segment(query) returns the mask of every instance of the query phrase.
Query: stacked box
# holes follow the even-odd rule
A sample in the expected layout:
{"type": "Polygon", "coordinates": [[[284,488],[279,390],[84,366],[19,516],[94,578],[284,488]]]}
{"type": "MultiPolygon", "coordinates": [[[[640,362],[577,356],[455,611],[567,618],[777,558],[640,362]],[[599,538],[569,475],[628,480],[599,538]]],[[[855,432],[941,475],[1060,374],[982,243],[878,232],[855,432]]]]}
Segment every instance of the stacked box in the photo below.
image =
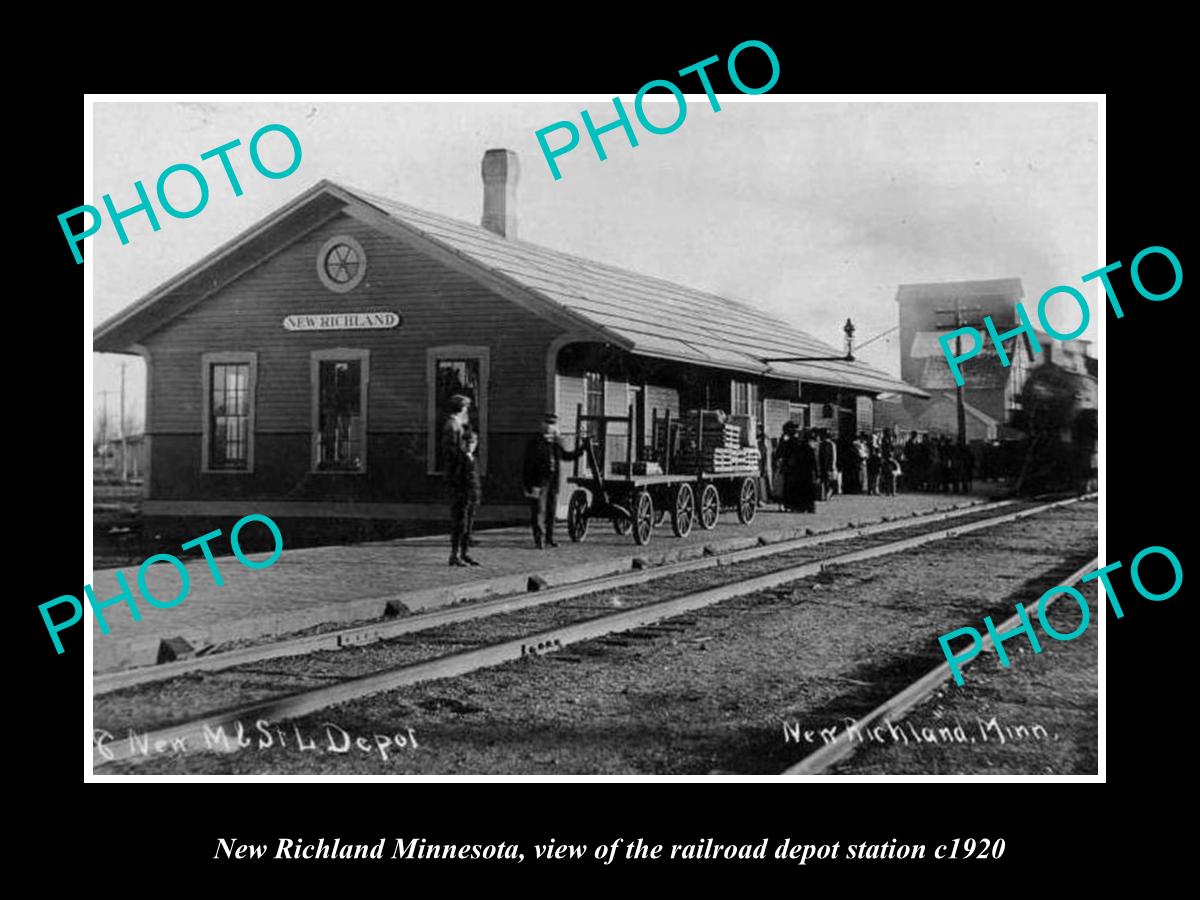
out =
{"type": "MultiPolygon", "coordinates": [[[[678,471],[701,471],[720,474],[725,473],[734,473],[745,470],[758,470],[758,449],[743,444],[747,426],[732,419],[726,419],[723,415],[706,413],[704,417],[703,441],[700,440],[699,415],[693,412],[683,418],[680,433],[680,448],[674,460],[678,471]]],[[[746,419],[751,417],[736,417],[746,419]]]]}
{"type": "Polygon", "coordinates": [[[737,426],[739,430],[740,443],[742,447],[757,447],[757,440],[758,426],[756,417],[749,415],[734,415],[729,417],[729,423],[737,426]]]}
{"type": "MultiPolygon", "coordinates": [[[[704,426],[703,441],[704,445],[722,446],[727,442],[728,426],[718,422],[712,417],[706,416],[704,426]]],[[[695,442],[699,440],[699,431],[698,424],[695,418],[687,418],[680,425],[680,435],[682,440],[695,442]]],[[[736,432],[736,426],[733,427],[736,432]]]]}

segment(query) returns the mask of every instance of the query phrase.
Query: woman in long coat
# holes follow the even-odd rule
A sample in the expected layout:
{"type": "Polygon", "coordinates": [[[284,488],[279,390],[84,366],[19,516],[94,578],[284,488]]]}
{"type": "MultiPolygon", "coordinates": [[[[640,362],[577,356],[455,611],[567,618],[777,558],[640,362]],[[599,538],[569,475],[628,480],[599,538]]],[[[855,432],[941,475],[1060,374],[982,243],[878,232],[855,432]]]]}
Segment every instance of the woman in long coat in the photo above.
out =
{"type": "Polygon", "coordinates": [[[784,487],[783,504],[787,510],[802,512],[815,512],[815,504],[818,493],[818,470],[817,457],[812,445],[806,438],[797,436],[795,423],[788,423],[789,427],[785,426],[784,437],[781,441],[779,450],[780,468],[784,476],[784,487]]]}
{"type": "Polygon", "coordinates": [[[841,494],[855,494],[860,492],[861,488],[858,477],[859,471],[859,461],[852,434],[843,434],[840,438],[840,444],[837,455],[838,465],[842,473],[841,494]]]}
{"type": "Polygon", "coordinates": [[[772,498],[778,501],[780,510],[786,509],[785,505],[787,472],[786,465],[793,446],[796,442],[795,427],[794,423],[786,422],[783,427],[771,459],[772,469],[772,498]]]}

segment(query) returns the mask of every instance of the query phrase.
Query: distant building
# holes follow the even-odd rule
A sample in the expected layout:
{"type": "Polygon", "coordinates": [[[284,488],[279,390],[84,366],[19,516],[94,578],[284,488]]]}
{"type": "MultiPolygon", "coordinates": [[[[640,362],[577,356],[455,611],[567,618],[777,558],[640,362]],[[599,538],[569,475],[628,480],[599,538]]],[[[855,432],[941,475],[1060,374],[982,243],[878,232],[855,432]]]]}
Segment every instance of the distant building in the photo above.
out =
{"type": "MultiPolygon", "coordinates": [[[[899,429],[955,434],[957,430],[956,384],[938,338],[954,331],[958,316],[985,335],[980,354],[960,364],[964,382],[967,440],[1018,436],[1010,426],[1021,405],[1020,396],[1033,370],[1048,364],[1080,376],[1096,375],[1095,359],[1088,355],[1089,342],[1080,340],[1060,341],[1034,328],[1040,351],[1035,353],[1027,333],[1004,341],[1010,365],[1004,366],[982,322],[988,316],[999,334],[1009,331],[1020,325],[1015,310],[1024,295],[1020,278],[900,285],[896,296],[899,307],[901,379],[934,395],[931,402],[915,402],[910,396],[876,404],[876,419],[882,424],[895,424],[899,429]]],[[[971,337],[963,337],[965,351],[970,347],[971,337]]]]}
{"type": "MultiPolygon", "coordinates": [[[[961,311],[964,320],[984,333],[984,345],[979,355],[961,364],[967,402],[976,410],[997,423],[1010,422],[1029,369],[1036,363],[1031,344],[1025,334],[1004,342],[1011,363],[1004,367],[982,324],[984,316],[990,316],[998,332],[1008,331],[1019,325],[1014,308],[1024,295],[1020,278],[990,280],[901,285],[898,290],[901,366],[902,380],[936,394],[947,393],[953,400],[956,384],[938,338],[955,330],[956,310],[961,311]]],[[[920,404],[905,402],[906,408],[920,420],[923,416],[937,416],[941,403],[920,404]]],[[[971,340],[968,336],[964,341],[964,351],[971,340]]]]}
{"type": "MultiPolygon", "coordinates": [[[[894,395],[882,395],[876,399],[874,421],[876,429],[894,428],[901,435],[912,433],[957,435],[957,402],[953,392],[938,392],[930,401],[919,407],[919,414],[911,411],[901,397],[894,395]]],[[[1001,436],[1002,424],[968,402],[964,402],[967,441],[994,440],[1001,436]]]]}
{"type": "MultiPolygon", "coordinates": [[[[940,393],[931,400],[918,420],[918,429],[929,432],[953,435],[957,435],[957,401],[952,393],[940,393]]],[[[967,442],[996,440],[1000,435],[1001,423],[969,402],[964,402],[966,437],[967,442]]]]}

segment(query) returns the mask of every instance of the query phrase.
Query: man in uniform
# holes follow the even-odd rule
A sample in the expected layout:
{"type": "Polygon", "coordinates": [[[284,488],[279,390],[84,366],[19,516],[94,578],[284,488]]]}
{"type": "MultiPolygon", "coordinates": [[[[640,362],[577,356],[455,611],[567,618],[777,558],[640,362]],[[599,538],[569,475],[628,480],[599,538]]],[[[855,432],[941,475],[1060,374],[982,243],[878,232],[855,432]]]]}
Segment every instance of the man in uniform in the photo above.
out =
{"type": "Polygon", "coordinates": [[[574,460],[584,452],[585,445],[584,440],[580,440],[575,450],[569,451],[564,448],[558,433],[557,416],[551,412],[543,417],[541,432],[530,439],[525,450],[523,473],[525,495],[530,501],[531,526],[536,547],[540,549],[544,546],[557,547],[553,537],[560,475],[560,462],[564,460],[574,460]]]}
{"type": "Polygon", "coordinates": [[[457,394],[448,399],[447,416],[442,428],[441,460],[450,502],[452,551],[449,560],[449,566],[479,565],[468,554],[473,506],[474,486],[477,481],[477,472],[472,452],[469,448],[470,435],[469,414],[470,398],[457,394]]]}

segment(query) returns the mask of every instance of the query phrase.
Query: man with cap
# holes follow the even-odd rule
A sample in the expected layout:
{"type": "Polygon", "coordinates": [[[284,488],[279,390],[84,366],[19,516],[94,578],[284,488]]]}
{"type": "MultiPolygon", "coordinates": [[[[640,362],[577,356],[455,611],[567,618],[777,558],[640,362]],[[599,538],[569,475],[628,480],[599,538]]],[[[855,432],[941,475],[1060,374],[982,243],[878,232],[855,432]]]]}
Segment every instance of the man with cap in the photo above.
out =
{"type": "Polygon", "coordinates": [[[450,503],[451,527],[451,553],[448,565],[459,567],[479,564],[468,554],[475,507],[479,501],[479,476],[474,455],[478,437],[472,434],[469,419],[470,398],[457,394],[449,398],[446,417],[442,425],[441,462],[450,503]]]}
{"type": "Polygon", "coordinates": [[[535,544],[539,549],[544,546],[557,547],[553,535],[557,504],[561,460],[576,460],[584,451],[585,443],[581,440],[575,450],[568,451],[562,444],[558,431],[556,414],[548,413],[543,418],[540,433],[530,438],[525,451],[523,470],[524,491],[530,502],[531,525],[535,544]]]}

